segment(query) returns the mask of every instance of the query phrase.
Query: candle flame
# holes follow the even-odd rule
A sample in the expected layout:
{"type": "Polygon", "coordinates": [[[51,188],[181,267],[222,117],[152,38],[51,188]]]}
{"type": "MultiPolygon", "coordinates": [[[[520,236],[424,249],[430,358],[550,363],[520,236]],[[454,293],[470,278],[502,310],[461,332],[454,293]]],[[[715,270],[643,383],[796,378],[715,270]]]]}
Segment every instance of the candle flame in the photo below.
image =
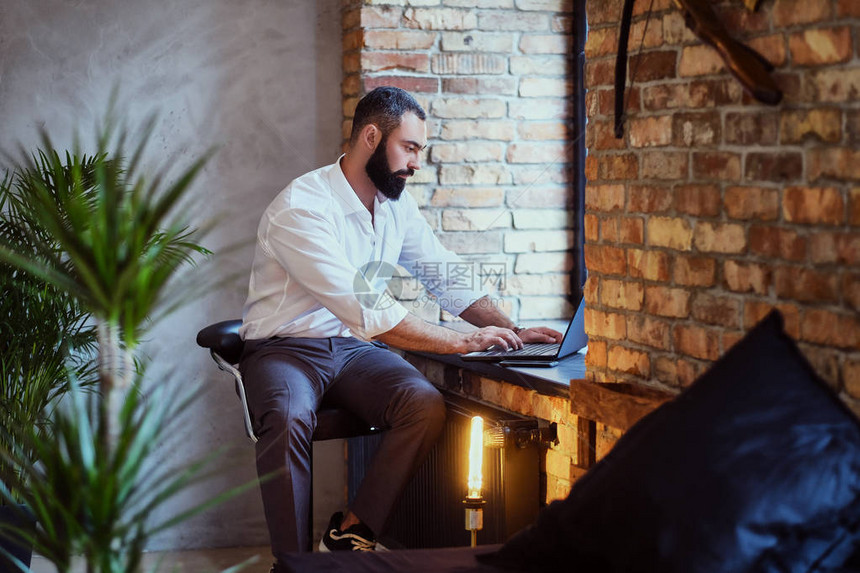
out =
{"type": "Polygon", "coordinates": [[[469,453],[468,494],[469,498],[481,498],[482,478],[483,438],[483,419],[479,416],[474,416],[471,421],[471,435],[469,453]]]}

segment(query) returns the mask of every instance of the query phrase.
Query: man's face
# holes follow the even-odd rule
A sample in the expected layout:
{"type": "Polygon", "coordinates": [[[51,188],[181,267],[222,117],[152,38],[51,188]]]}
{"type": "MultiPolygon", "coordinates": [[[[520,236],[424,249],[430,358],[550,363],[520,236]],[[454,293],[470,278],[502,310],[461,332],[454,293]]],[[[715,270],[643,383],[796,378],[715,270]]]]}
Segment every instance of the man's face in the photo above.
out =
{"type": "Polygon", "coordinates": [[[389,134],[381,139],[365,167],[368,176],[380,192],[386,197],[397,200],[403,192],[407,178],[413,175],[416,170],[420,169],[420,152],[426,145],[426,131],[425,122],[411,112],[404,115],[399,126],[389,134]]]}

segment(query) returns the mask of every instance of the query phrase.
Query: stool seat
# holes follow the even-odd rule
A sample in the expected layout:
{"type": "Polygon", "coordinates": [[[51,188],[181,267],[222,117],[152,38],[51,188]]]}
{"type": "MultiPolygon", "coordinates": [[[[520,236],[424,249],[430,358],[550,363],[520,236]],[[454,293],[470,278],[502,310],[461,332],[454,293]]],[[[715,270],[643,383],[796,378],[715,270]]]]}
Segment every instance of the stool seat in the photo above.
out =
{"type": "MultiPolygon", "coordinates": [[[[242,323],[241,318],[214,323],[200,330],[195,338],[198,345],[209,350],[219,368],[233,375],[237,392],[242,405],[246,433],[252,442],[256,442],[257,438],[253,431],[250,415],[245,394],[244,383],[240,372],[236,367],[240,361],[244,347],[244,342],[239,335],[239,329],[242,323]]],[[[317,412],[317,423],[312,439],[316,441],[347,438],[371,434],[381,430],[370,426],[348,410],[323,405],[317,412]]]]}

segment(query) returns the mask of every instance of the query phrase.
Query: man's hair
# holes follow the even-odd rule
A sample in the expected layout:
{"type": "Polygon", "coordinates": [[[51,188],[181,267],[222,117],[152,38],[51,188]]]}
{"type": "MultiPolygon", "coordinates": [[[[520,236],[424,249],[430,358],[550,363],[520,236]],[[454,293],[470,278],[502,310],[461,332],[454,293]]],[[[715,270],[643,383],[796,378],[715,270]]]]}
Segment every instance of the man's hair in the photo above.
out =
{"type": "Polygon", "coordinates": [[[414,97],[404,90],[395,87],[383,86],[376,88],[361,98],[355,110],[350,138],[350,143],[355,143],[361,130],[367,125],[374,124],[380,129],[383,137],[387,137],[390,133],[400,125],[403,115],[408,112],[412,112],[421,120],[426,120],[426,113],[414,97]]]}

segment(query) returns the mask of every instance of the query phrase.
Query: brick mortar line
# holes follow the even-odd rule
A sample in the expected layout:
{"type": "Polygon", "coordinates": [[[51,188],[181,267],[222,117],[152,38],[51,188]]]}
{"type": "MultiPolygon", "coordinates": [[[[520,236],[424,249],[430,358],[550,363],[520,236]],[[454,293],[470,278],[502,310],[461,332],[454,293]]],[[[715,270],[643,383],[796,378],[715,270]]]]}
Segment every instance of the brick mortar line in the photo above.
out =
{"type": "MultiPolygon", "coordinates": [[[[588,308],[606,314],[611,314],[622,316],[626,319],[643,317],[652,318],[666,322],[671,327],[678,325],[695,326],[705,329],[713,329],[731,332],[745,332],[748,328],[745,321],[746,315],[746,304],[742,305],[739,310],[740,326],[734,327],[704,322],[690,315],[682,317],[670,316],[635,310],[608,306],[598,301],[588,304],[588,308]]],[[[808,302],[785,298],[778,298],[776,294],[760,295],[755,295],[748,293],[736,293],[732,291],[726,291],[714,286],[702,291],[708,294],[727,294],[733,299],[737,299],[741,302],[759,302],[775,307],[781,304],[797,306],[798,316],[803,317],[808,311],[825,311],[841,317],[851,318],[857,315],[838,303],[808,302]]],[[[628,338],[622,339],[615,339],[603,334],[592,334],[596,339],[605,340],[611,340],[618,343],[629,343],[639,347],[657,348],[665,352],[671,352],[671,349],[664,349],[633,341],[628,338]]],[[[824,346],[799,337],[797,341],[802,341],[814,346],[852,353],[860,353],[860,348],[824,346]]],[[[698,294],[689,288],[677,287],[669,287],[698,294]]]]}
{"type": "MultiPolygon", "coordinates": [[[[780,116],[794,112],[798,112],[838,110],[843,113],[860,110],[860,100],[845,102],[792,102],[784,103],[779,106],[767,106],[763,107],[752,104],[735,103],[701,107],[688,107],[668,108],[657,110],[638,110],[628,109],[628,119],[672,116],[681,114],[690,115],[700,115],[718,113],[722,116],[732,113],[743,115],[760,115],[764,114],[780,116]]],[[[598,114],[590,116],[595,119],[614,119],[614,114],[598,114]]],[[[688,85],[688,81],[678,85],[688,85]]],[[[614,90],[601,90],[609,92],[614,90]]]]}
{"type": "MultiPolygon", "coordinates": [[[[632,84],[636,87],[648,87],[666,85],[687,85],[691,82],[696,81],[727,80],[736,81],[727,70],[713,73],[684,76],[678,75],[650,80],[642,80],[638,79],[632,84]]],[[[787,76],[795,73],[845,71],[854,71],[860,61],[860,56],[856,56],[848,62],[829,63],[807,66],[780,67],[775,70],[775,76],[787,76]]],[[[602,88],[609,90],[615,89],[612,83],[600,83],[585,86],[586,91],[593,91],[602,88]]],[[[764,105],[752,100],[748,105],[764,105]]],[[[593,67],[597,63],[593,60],[586,65],[586,70],[591,63],[593,67]]],[[[839,102],[828,102],[816,101],[817,104],[839,102]]],[[[611,60],[614,65],[614,56],[611,60]]],[[[629,82],[627,88],[631,87],[629,82]]]]}
{"type": "MultiPolygon", "coordinates": [[[[664,348],[650,345],[632,340],[628,337],[624,339],[616,339],[603,335],[589,333],[590,340],[611,343],[613,346],[640,352],[651,358],[663,357],[667,358],[678,357],[700,361],[704,363],[713,363],[731,347],[724,347],[722,336],[726,334],[737,334],[741,336],[749,329],[742,324],[737,328],[711,324],[703,323],[693,318],[673,319],[657,315],[645,314],[645,316],[666,320],[668,324],[670,336],[670,348],[664,348]],[[674,331],[676,326],[692,326],[719,336],[718,343],[719,356],[714,359],[703,358],[688,354],[679,349],[675,348],[674,331]]],[[[838,347],[809,341],[801,337],[797,338],[792,337],[798,344],[816,350],[826,350],[847,360],[852,360],[860,357],[860,350],[849,347],[838,347]]],[[[612,372],[631,373],[609,367],[607,359],[606,370],[612,372]]],[[[642,316],[634,311],[632,315],[616,312],[612,314],[637,317],[642,316]]],[[[611,349],[607,348],[607,357],[611,349]]],[[[656,361],[650,360],[652,364],[656,361]]]]}
{"type": "MultiPolygon", "coordinates": [[[[845,236],[860,235],[860,226],[848,226],[828,227],[821,225],[808,225],[782,221],[755,221],[735,219],[722,220],[711,217],[703,218],[693,215],[663,215],[656,213],[650,216],[663,217],[673,219],[685,219],[687,216],[706,223],[723,223],[727,225],[739,225],[744,227],[745,235],[752,231],[751,226],[774,228],[782,230],[799,231],[798,236],[805,239],[812,239],[816,233],[831,233],[837,236],[845,236]]],[[[634,248],[638,250],[653,250],[657,251],[665,249],[675,253],[707,254],[712,256],[717,255],[732,255],[728,253],[705,251],[684,251],[663,246],[632,242],[622,243],[614,241],[610,245],[618,245],[618,248],[634,248]]],[[[768,257],[764,255],[746,252],[737,254],[749,257],[761,257],[801,264],[824,265],[841,265],[837,262],[816,262],[806,259],[802,261],[795,261],[779,257],[768,257]]],[[[649,215],[634,212],[629,214],[631,218],[647,217],[649,215]]],[[[587,244],[596,244],[600,245],[602,242],[588,240],[587,244]]],[[[615,218],[608,215],[601,222],[615,218]]]]}

